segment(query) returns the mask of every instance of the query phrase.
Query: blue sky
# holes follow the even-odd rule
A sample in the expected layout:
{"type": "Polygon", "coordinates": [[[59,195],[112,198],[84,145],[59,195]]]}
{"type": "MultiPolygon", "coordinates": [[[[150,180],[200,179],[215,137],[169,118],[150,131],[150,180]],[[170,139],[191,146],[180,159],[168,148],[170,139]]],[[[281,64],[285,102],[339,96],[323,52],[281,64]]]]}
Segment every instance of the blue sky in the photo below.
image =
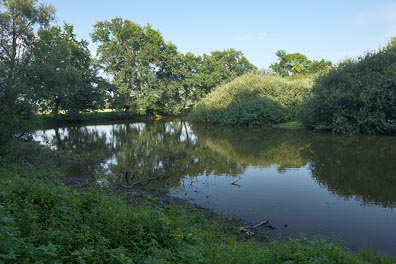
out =
{"type": "MultiPolygon", "coordinates": [[[[161,32],[165,40],[174,43],[182,53],[190,51],[196,54],[210,53],[210,51],[234,48],[242,51],[252,63],[261,68],[266,68],[276,60],[275,51],[283,49],[290,53],[295,52],[303,53],[312,59],[324,59],[337,62],[348,57],[355,57],[362,54],[368,50],[373,50],[385,44],[392,36],[396,36],[396,0],[280,0],[276,1],[256,0],[195,0],[191,1],[173,0],[161,1],[127,0],[40,0],[41,3],[51,3],[57,10],[57,23],[61,24],[65,21],[74,25],[77,36],[90,41],[90,34],[96,21],[109,20],[117,16],[130,20],[143,25],[148,23],[161,32]]],[[[96,47],[92,43],[90,47],[93,53],[96,47]]]]}

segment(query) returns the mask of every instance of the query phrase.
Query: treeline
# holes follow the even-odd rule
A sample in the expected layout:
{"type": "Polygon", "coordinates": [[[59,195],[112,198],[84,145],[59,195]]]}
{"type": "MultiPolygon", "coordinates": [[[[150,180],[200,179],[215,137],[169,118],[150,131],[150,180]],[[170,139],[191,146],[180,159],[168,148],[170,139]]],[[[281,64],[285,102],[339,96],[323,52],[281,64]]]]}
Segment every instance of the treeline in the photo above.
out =
{"type": "Polygon", "coordinates": [[[98,45],[97,56],[93,57],[88,47],[88,41],[77,39],[72,25],[66,23],[62,26],[54,25],[55,9],[51,6],[40,4],[35,0],[2,0],[0,4],[0,123],[0,142],[5,141],[17,132],[26,130],[21,120],[28,119],[35,113],[50,113],[57,119],[64,118],[79,119],[82,113],[104,109],[114,109],[134,115],[172,115],[187,114],[195,107],[192,115],[196,120],[220,124],[247,125],[268,125],[299,119],[308,127],[328,129],[335,133],[353,134],[358,133],[396,134],[396,86],[394,77],[396,73],[396,40],[378,51],[368,53],[355,60],[347,60],[336,65],[324,60],[311,60],[301,53],[288,53],[280,49],[276,54],[279,60],[261,73],[240,51],[233,49],[212,52],[201,56],[179,52],[174,44],[165,40],[159,31],[148,25],[143,26],[121,18],[96,23],[91,34],[92,41],[98,45]],[[233,80],[246,74],[242,79],[233,80]]]}
{"type": "Polygon", "coordinates": [[[220,84],[227,82],[243,74],[257,70],[240,51],[229,49],[199,56],[190,53],[184,54],[179,52],[174,44],[165,41],[160,32],[148,25],[142,26],[131,21],[119,18],[95,23],[92,34],[92,41],[98,44],[97,58],[93,58],[88,48],[88,41],[77,39],[72,25],[66,23],[62,26],[54,25],[55,10],[53,6],[40,4],[35,0],[5,0],[0,2],[0,121],[3,125],[0,134],[1,139],[8,138],[18,130],[23,130],[21,119],[25,119],[38,112],[52,113],[55,118],[70,116],[75,120],[82,113],[106,108],[121,110],[133,114],[150,115],[154,114],[173,115],[185,113],[199,100],[220,84]]]}
{"type": "Polygon", "coordinates": [[[297,53],[288,54],[284,51],[278,51],[279,62],[271,65],[270,70],[263,75],[245,75],[217,88],[205,98],[197,104],[192,113],[192,117],[197,121],[219,124],[246,125],[270,125],[288,121],[298,120],[308,127],[318,129],[325,129],[334,133],[345,134],[377,134],[396,135],[396,39],[394,38],[384,47],[376,51],[368,52],[364,55],[355,59],[348,59],[335,65],[325,61],[311,61],[301,54],[297,53]]]}

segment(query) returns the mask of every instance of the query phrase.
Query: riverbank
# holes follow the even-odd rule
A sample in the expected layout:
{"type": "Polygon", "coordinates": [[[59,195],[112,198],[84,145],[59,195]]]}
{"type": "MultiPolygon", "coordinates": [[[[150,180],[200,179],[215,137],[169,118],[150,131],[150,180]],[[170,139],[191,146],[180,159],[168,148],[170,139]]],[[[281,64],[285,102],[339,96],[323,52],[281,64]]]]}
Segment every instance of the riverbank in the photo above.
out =
{"type": "Polygon", "coordinates": [[[88,184],[88,181],[66,181],[74,177],[65,173],[72,162],[83,162],[75,154],[49,150],[36,144],[16,142],[1,156],[0,183],[1,208],[0,259],[3,263],[47,262],[124,263],[133,262],[148,263],[282,263],[290,261],[296,263],[394,263],[394,259],[369,252],[354,253],[341,245],[328,242],[322,239],[293,239],[285,241],[266,241],[263,235],[246,236],[239,233],[240,222],[223,218],[207,210],[165,198],[163,194],[159,195],[138,190],[124,190],[117,193],[112,189],[104,186],[88,184]]]}
{"type": "Polygon", "coordinates": [[[291,122],[279,123],[281,124],[272,125],[273,128],[290,129],[306,129],[306,128],[301,122],[297,121],[289,121],[291,122]]]}
{"type": "MultiPolygon", "coordinates": [[[[31,122],[33,128],[50,128],[56,126],[60,126],[65,125],[86,123],[95,124],[101,124],[109,122],[120,121],[138,121],[161,120],[169,120],[180,119],[187,120],[191,121],[188,115],[168,116],[153,115],[147,116],[135,115],[119,111],[106,110],[104,111],[82,113],[79,117],[74,117],[62,116],[58,118],[54,118],[52,115],[48,114],[35,115],[31,122]]],[[[271,125],[272,128],[289,129],[307,129],[301,122],[297,121],[291,121],[283,123],[271,125]]]]}
{"type": "Polygon", "coordinates": [[[133,120],[140,119],[144,120],[151,119],[155,119],[155,116],[145,117],[135,115],[121,111],[103,110],[105,111],[92,112],[82,113],[77,116],[60,115],[56,118],[50,114],[38,114],[33,117],[32,122],[35,127],[52,127],[55,125],[69,124],[87,122],[99,122],[97,123],[104,122],[112,121],[133,120]]]}

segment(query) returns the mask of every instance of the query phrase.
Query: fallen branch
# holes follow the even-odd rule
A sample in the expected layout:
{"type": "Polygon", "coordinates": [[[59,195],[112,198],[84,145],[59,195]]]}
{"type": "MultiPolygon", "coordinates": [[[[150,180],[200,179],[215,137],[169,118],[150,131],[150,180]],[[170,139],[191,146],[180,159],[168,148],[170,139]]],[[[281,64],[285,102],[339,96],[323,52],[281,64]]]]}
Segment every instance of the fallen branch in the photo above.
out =
{"type": "Polygon", "coordinates": [[[252,227],[254,229],[263,225],[265,225],[269,223],[269,221],[267,220],[265,220],[261,222],[252,227]]]}
{"type": "Polygon", "coordinates": [[[241,187],[241,185],[236,183],[241,179],[241,177],[237,177],[239,178],[230,184],[236,186],[239,188],[241,187]]]}
{"type": "Polygon", "coordinates": [[[133,188],[138,185],[144,186],[149,184],[151,182],[155,180],[157,180],[161,178],[161,176],[156,176],[158,177],[147,178],[143,178],[138,181],[137,181],[130,185],[119,185],[123,188],[127,188],[128,189],[133,188]]]}
{"type": "Polygon", "coordinates": [[[241,232],[245,232],[248,235],[254,235],[254,234],[253,230],[261,226],[269,224],[269,221],[267,220],[265,220],[253,226],[246,226],[240,227],[239,231],[241,232]]]}

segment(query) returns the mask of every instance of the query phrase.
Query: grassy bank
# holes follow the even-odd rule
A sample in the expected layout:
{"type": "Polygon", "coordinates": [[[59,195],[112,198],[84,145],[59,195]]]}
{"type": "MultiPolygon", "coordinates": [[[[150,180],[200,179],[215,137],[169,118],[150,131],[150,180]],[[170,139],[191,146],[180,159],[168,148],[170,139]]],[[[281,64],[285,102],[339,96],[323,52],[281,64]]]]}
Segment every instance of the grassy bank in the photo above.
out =
{"type": "Polygon", "coordinates": [[[73,124],[86,123],[101,123],[117,121],[145,121],[149,120],[172,119],[180,117],[185,117],[181,115],[179,116],[163,116],[157,115],[145,116],[128,113],[121,111],[102,110],[104,111],[82,113],[78,116],[73,116],[61,115],[56,118],[50,114],[40,114],[34,115],[32,119],[29,122],[28,127],[38,128],[58,126],[73,124]]]}
{"type": "Polygon", "coordinates": [[[306,127],[300,122],[298,121],[290,121],[288,122],[282,123],[271,126],[275,128],[294,129],[302,129],[306,127]]]}
{"type": "Polygon", "coordinates": [[[126,120],[137,119],[138,116],[119,111],[112,111],[106,110],[108,111],[104,111],[81,113],[80,115],[76,116],[59,115],[56,119],[52,114],[38,114],[33,117],[32,122],[35,127],[43,126],[49,126],[65,124],[87,122],[103,122],[119,120],[126,120]]]}
{"type": "Polygon", "coordinates": [[[110,194],[109,190],[96,187],[80,190],[64,185],[61,180],[67,170],[61,161],[67,154],[63,153],[59,154],[30,143],[18,143],[1,156],[0,183],[0,263],[394,263],[394,259],[369,253],[356,254],[338,244],[330,243],[320,239],[311,240],[299,239],[285,241],[259,242],[253,238],[241,240],[235,225],[216,217],[210,217],[203,211],[191,206],[165,201],[160,198],[149,195],[139,195],[132,191],[129,197],[110,194]]]}

